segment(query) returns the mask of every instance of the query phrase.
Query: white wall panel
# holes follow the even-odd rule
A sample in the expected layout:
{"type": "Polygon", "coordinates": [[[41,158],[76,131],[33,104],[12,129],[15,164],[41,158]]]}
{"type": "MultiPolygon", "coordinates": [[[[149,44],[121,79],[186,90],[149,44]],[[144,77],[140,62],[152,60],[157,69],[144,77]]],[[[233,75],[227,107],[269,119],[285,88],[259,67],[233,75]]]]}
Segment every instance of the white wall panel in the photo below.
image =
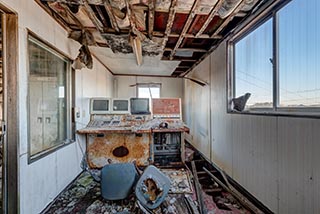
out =
{"type": "Polygon", "coordinates": [[[231,132],[232,128],[232,118],[230,115],[226,115],[226,72],[222,72],[226,69],[226,58],[225,54],[226,46],[224,42],[223,44],[218,47],[217,51],[213,52],[210,56],[211,64],[211,108],[212,112],[211,119],[212,120],[211,125],[212,134],[211,145],[211,160],[230,175],[232,175],[232,165],[233,161],[232,150],[233,141],[232,138],[233,136],[231,132]]]}
{"type": "Polygon", "coordinates": [[[253,195],[263,201],[266,206],[273,210],[277,210],[277,180],[278,176],[277,163],[277,139],[276,118],[271,117],[244,115],[234,115],[232,118],[232,128],[229,132],[233,134],[233,147],[232,151],[233,161],[233,178],[243,185],[253,195]]]}
{"type": "MultiPolygon", "coordinates": [[[[227,52],[226,43],[222,43],[208,58],[211,58],[211,128],[212,132],[211,145],[211,160],[225,171],[259,200],[275,213],[320,213],[320,169],[319,165],[320,159],[320,120],[316,119],[250,115],[227,114],[227,52]]],[[[188,83],[185,83],[185,119],[190,125],[192,134],[197,128],[193,103],[201,101],[192,95],[198,91],[188,83]]],[[[195,68],[192,74],[200,76],[207,69],[202,65],[195,68]]],[[[199,150],[203,150],[201,146],[203,142],[198,142],[196,145],[199,150]]],[[[202,101],[200,105],[206,105],[206,101],[202,101]]]]}
{"type": "Polygon", "coordinates": [[[185,116],[185,121],[188,126],[190,130],[191,143],[202,153],[207,157],[210,158],[210,115],[209,117],[210,109],[210,58],[207,58],[196,67],[193,71],[189,73],[188,77],[191,77],[202,81],[208,83],[208,85],[202,86],[189,80],[185,80],[185,86],[188,88],[185,92],[185,97],[188,97],[188,103],[185,103],[185,111],[188,113],[184,114],[185,116]]]}
{"type": "Polygon", "coordinates": [[[319,187],[319,173],[320,169],[318,164],[320,160],[319,155],[320,124],[320,120],[315,119],[287,118],[279,118],[278,126],[279,126],[279,169],[279,213],[319,213],[319,191],[316,187],[319,187]],[[318,197],[313,198],[315,194],[318,195],[318,197]]]}

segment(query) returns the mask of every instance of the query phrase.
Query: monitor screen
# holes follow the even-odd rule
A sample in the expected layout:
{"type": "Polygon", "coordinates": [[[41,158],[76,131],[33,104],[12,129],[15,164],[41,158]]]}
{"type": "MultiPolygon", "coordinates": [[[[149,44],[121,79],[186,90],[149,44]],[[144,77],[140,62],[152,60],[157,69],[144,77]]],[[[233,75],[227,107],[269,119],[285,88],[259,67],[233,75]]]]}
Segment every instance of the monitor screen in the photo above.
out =
{"type": "Polygon", "coordinates": [[[130,101],[131,110],[131,114],[150,114],[149,105],[149,98],[131,98],[130,101]]]}
{"type": "Polygon", "coordinates": [[[110,99],[108,98],[92,98],[91,100],[91,104],[90,108],[91,114],[103,114],[110,113],[110,107],[109,109],[110,103],[110,99]]]}
{"type": "Polygon", "coordinates": [[[129,113],[129,99],[113,99],[112,102],[112,109],[113,113],[116,113],[125,114],[129,113]]]}

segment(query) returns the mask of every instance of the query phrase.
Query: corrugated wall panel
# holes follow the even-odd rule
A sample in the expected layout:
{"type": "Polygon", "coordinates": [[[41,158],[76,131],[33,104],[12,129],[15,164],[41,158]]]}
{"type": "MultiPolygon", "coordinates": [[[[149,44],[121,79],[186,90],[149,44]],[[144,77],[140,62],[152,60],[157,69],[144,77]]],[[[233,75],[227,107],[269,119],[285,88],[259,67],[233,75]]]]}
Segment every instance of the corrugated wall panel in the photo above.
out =
{"type": "Polygon", "coordinates": [[[276,118],[272,117],[255,116],[245,115],[234,115],[232,119],[233,126],[230,131],[233,135],[233,178],[239,182],[250,192],[256,197],[263,201],[266,206],[273,210],[277,210],[277,180],[278,176],[277,163],[277,139],[276,118]]]}
{"type": "Polygon", "coordinates": [[[320,169],[319,165],[320,157],[319,153],[320,125],[320,121],[316,119],[288,118],[279,118],[279,124],[278,122],[279,132],[278,136],[279,146],[279,213],[319,213],[319,209],[320,205],[319,201],[319,188],[319,173],[320,169]],[[318,197],[314,197],[314,195],[318,195],[318,197]]]}
{"type": "Polygon", "coordinates": [[[231,130],[232,126],[232,117],[226,114],[226,104],[227,100],[226,95],[226,72],[220,72],[226,69],[226,55],[225,57],[226,46],[224,42],[223,44],[218,47],[217,51],[213,52],[210,57],[211,62],[210,66],[211,76],[211,107],[212,113],[211,122],[212,126],[211,128],[212,132],[211,147],[211,160],[218,165],[232,177],[232,168],[233,158],[232,156],[233,142],[231,130]]]}
{"type": "MultiPolygon", "coordinates": [[[[210,85],[201,86],[189,80],[185,80],[185,85],[189,90],[185,91],[185,99],[188,100],[186,105],[187,114],[185,122],[190,127],[191,142],[195,147],[207,157],[210,158],[210,102],[210,85]]],[[[209,68],[210,59],[208,58],[201,63],[200,63],[196,69],[191,73],[188,76],[210,83],[209,68]]]]}

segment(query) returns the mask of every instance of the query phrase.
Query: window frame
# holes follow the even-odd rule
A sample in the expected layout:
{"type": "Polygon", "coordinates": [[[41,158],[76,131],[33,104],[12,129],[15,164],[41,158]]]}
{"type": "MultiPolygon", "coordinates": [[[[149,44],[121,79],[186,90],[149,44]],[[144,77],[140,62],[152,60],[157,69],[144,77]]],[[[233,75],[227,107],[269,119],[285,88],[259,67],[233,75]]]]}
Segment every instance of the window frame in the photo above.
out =
{"type": "Polygon", "coordinates": [[[73,86],[73,77],[71,63],[71,59],[48,42],[44,40],[34,33],[28,29],[26,30],[28,31],[26,40],[27,44],[27,52],[26,56],[27,60],[27,133],[28,137],[27,141],[28,145],[27,144],[28,156],[28,165],[58,150],[74,142],[73,132],[72,127],[72,105],[74,101],[73,94],[74,87],[73,86]],[[30,79],[30,70],[29,45],[31,41],[38,45],[44,48],[49,52],[55,55],[63,60],[67,63],[67,67],[65,75],[66,105],[66,120],[65,118],[66,126],[66,139],[57,145],[44,150],[36,154],[32,155],[31,154],[30,129],[31,129],[30,124],[30,92],[29,94],[30,87],[29,83],[30,79]]]}
{"type": "Polygon", "coordinates": [[[279,25],[278,18],[278,12],[286,5],[291,2],[291,0],[287,0],[279,4],[275,2],[270,5],[266,8],[258,15],[245,22],[238,28],[235,31],[227,40],[227,109],[227,113],[259,115],[284,116],[303,117],[320,118],[320,107],[280,107],[279,104],[280,95],[279,84],[279,67],[278,56],[279,46],[278,29],[279,25]],[[272,80],[272,95],[273,95],[272,99],[273,103],[272,107],[268,108],[264,107],[260,108],[251,108],[241,112],[232,109],[232,100],[235,96],[235,48],[235,44],[253,32],[262,25],[269,20],[273,21],[272,22],[272,40],[273,57],[272,80]]]}

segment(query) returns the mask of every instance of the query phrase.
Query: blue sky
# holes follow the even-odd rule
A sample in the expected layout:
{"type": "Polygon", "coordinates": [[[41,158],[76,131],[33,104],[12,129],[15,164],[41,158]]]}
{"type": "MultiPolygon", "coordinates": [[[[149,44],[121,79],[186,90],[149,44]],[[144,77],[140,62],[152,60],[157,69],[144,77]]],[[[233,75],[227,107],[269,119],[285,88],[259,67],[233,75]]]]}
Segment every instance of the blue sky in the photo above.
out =
{"type": "MultiPolygon", "coordinates": [[[[280,106],[289,106],[306,105],[304,106],[320,105],[320,12],[320,0],[314,0],[304,1],[302,0],[293,0],[279,11],[279,29],[278,33],[279,39],[279,72],[280,106]]],[[[270,60],[272,57],[272,47],[273,43],[272,34],[272,21],[269,20],[242,40],[237,43],[235,48],[236,54],[236,75],[236,97],[248,92],[252,94],[248,102],[249,106],[256,103],[272,102],[272,64],[270,60]]]]}

